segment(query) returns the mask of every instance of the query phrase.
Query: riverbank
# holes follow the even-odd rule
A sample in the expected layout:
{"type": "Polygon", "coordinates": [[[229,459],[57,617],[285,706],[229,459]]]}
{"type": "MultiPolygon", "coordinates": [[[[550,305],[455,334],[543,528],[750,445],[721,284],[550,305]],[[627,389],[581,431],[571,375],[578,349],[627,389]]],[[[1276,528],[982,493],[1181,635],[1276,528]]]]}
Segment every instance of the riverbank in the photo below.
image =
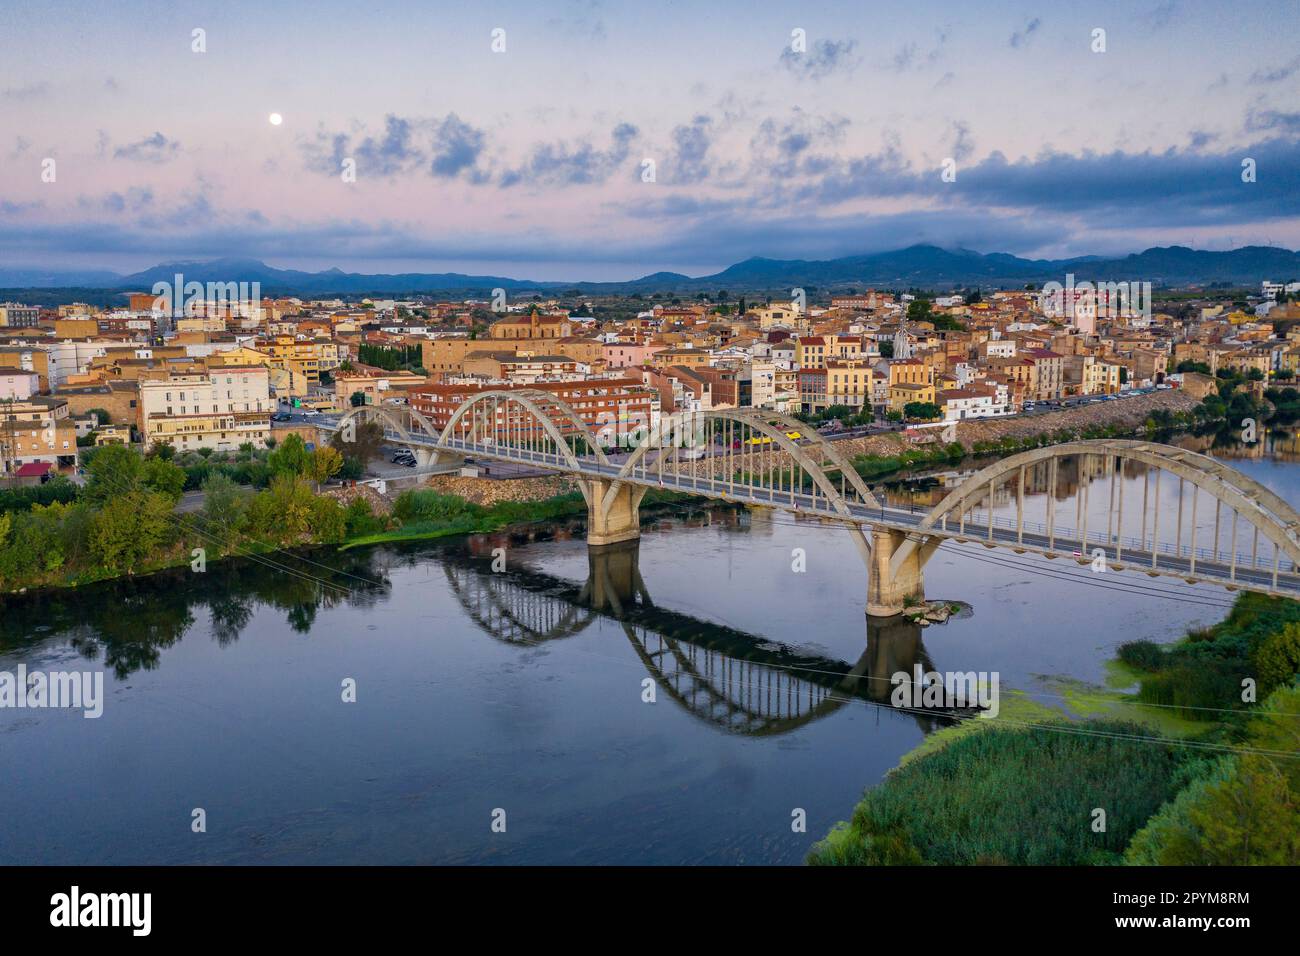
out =
{"type": "Polygon", "coordinates": [[[1114,673],[1137,692],[1081,688],[1060,695],[1062,707],[1049,707],[1016,693],[1004,695],[997,718],[969,719],[931,734],[858,803],[850,819],[835,826],[808,856],[813,865],[979,864],[1168,865],[1284,864],[1300,863],[1300,768],[1295,766],[1294,720],[1300,716],[1300,603],[1244,593],[1224,621],[1166,647],[1139,640],[1121,646],[1114,673]]]}

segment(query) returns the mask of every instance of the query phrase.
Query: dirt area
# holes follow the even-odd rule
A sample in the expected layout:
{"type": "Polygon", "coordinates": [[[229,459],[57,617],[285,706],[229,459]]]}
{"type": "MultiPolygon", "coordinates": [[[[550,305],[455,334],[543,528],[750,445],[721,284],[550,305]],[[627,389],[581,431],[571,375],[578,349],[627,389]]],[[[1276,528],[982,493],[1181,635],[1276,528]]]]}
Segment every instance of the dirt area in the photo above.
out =
{"type": "Polygon", "coordinates": [[[489,506],[505,501],[528,501],[539,500],[578,490],[574,479],[559,477],[540,477],[503,480],[464,477],[453,475],[440,475],[429,478],[427,487],[440,492],[455,495],[477,504],[489,506]]]}
{"type": "Polygon", "coordinates": [[[390,497],[381,494],[368,484],[334,488],[329,488],[322,490],[321,495],[336,498],[346,508],[355,498],[363,498],[370,502],[372,513],[376,515],[386,515],[391,511],[392,501],[390,497]]]}

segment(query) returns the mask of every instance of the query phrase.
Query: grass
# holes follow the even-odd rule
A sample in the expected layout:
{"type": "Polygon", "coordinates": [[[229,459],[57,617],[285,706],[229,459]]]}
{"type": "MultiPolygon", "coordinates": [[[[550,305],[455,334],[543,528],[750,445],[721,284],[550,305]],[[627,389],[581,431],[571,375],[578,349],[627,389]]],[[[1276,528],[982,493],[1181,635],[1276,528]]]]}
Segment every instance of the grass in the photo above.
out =
{"type": "Polygon", "coordinates": [[[1178,792],[1180,756],[1168,747],[1150,742],[1151,733],[1136,723],[1105,720],[1055,724],[1025,729],[995,726],[985,730],[965,732],[930,753],[901,765],[879,786],[867,792],[847,824],[842,824],[810,853],[809,862],[818,865],[981,864],[1066,865],[1118,863],[1131,838],[1161,806],[1178,792]],[[1105,828],[1099,832],[1094,826],[1097,810],[1105,811],[1105,828]]]}

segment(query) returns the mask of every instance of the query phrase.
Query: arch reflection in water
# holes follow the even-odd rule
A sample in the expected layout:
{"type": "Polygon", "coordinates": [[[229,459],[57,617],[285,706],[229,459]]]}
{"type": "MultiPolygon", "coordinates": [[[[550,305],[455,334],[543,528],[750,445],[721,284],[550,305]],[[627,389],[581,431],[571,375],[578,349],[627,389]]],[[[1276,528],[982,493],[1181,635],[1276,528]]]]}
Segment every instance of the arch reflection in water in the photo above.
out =
{"type": "MultiPolygon", "coordinates": [[[[453,592],[472,621],[493,639],[530,646],[574,636],[601,618],[617,622],[646,671],[671,700],[695,717],[729,733],[757,736],[787,733],[838,710],[855,699],[889,707],[892,674],[934,669],[921,640],[921,626],[904,618],[867,618],[867,648],[854,663],[806,653],[750,633],[656,606],[639,569],[639,540],[589,550],[588,577],[581,585],[526,566],[494,573],[489,558],[472,553],[444,555],[444,568],[453,592]]],[[[953,711],[909,714],[926,733],[937,729],[953,711]]]]}

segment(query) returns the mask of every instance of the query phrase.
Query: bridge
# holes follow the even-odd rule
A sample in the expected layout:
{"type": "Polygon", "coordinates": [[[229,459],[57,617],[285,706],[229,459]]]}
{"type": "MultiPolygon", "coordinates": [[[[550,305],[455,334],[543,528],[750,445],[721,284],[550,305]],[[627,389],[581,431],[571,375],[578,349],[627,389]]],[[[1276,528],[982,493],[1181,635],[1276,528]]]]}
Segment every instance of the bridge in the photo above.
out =
{"type": "Polygon", "coordinates": [[[1100,571],[1130,571],[1300,599],[1300,513],[1256,481],[1208,456],[1156,442],[1113,439],[1069,442],[1014,454],[972,475],[925,514],[890,504],[875,493],[833,443],[789,416],[762,408],[728,408],[664,416],[638,433],[619,435],[613,425],[593,431],[575,408],[538,389],[481,391],[458,407],[441,430],[410,406],[361,406],[317,421],[322,434],[345,432],[366,420],[381,424],[386,441],[412,448],[421,467],[453,455],[522,465],[575,478],[588,507],[587,543],[598,548],[639,538],[639,507],[647,490],[655,488],[817,517],[846,526],[867,568],[867,614],[889,617],[924,599],[923,566],[944,541],[1077,561],[1100,571]],[[1074,517],[1062,512],[1063,491],[1073,495],[1074,517]],[[1041,497],[1040,509],[1026,495],[1041,497]]]}

